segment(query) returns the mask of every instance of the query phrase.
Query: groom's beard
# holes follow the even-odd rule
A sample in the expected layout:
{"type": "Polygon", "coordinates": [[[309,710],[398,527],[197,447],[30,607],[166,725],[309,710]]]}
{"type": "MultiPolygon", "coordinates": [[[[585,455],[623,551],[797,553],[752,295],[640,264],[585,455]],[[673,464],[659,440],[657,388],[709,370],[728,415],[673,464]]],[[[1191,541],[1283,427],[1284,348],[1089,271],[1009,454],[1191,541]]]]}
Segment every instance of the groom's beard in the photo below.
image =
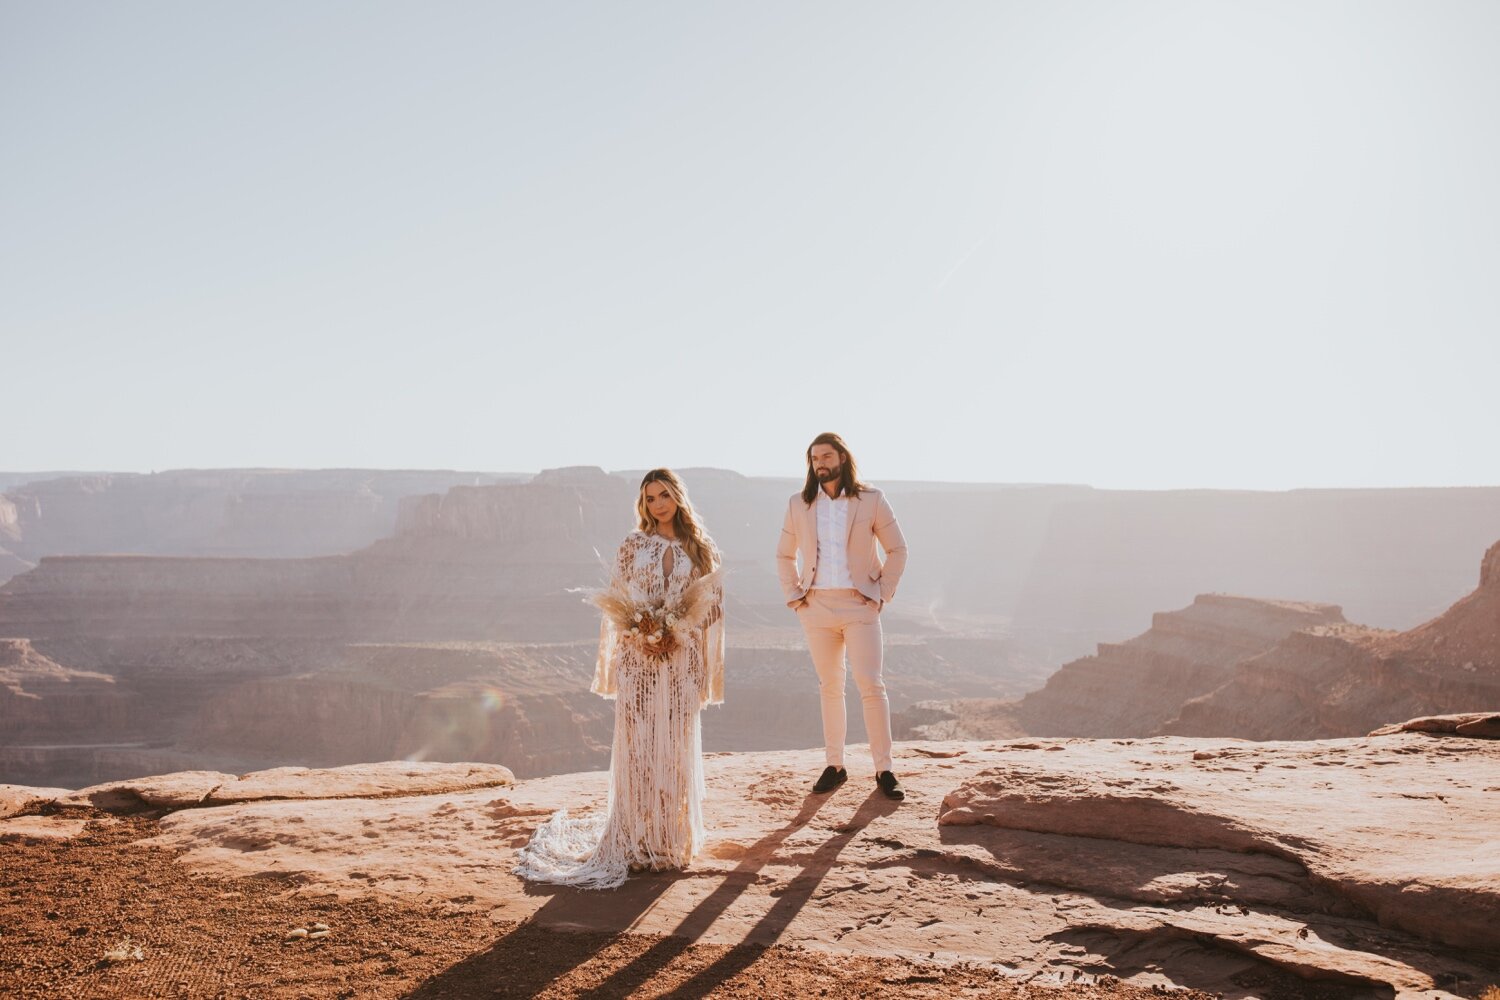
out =
{"type": "Polygon", "coordinates": [[[837,466],[832,468],[816,470],[815,473],[820,483],[826,483],[834,481],[840,478],[842,471],[841,466],[837,466]]]}

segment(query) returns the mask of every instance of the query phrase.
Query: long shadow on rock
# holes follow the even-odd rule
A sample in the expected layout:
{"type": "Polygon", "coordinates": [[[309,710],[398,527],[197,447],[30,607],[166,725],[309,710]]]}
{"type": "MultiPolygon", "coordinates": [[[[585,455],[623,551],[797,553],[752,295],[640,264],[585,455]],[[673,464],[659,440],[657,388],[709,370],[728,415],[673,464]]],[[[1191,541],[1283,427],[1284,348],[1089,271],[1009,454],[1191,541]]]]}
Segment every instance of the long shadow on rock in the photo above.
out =
{"type": "MultiPolygon", "coordinates": [[[[705,969],[664,995],[662,1000],[683,1000],[705,996],[755,962],[769,944],[775,943],[794,917],[801,911],[836,862],[839,854],[873,819],[893,813],[900,806],[873,790],[847,824],[841,825],[825,843],[818,847],[798,875],[793,877],[764,916],[753,925],[742,941],[705,969]]],[[[746,860],[721,886],[685,917],[671,936],[652,948],[679,953],[702,935],[737,896],[741,894],[765,862],[746,860]]],[[[762,844],[783,841],[790,831],[805,823],[826,799],[809,795],[797,820],[764,840],[762,844]]],[[[608,995],[597,991],[585,995],[601,1000],[608,995]]],[[[760,852],[752,849],[752,858],[760,852]]]]}
{"type": "Polygon", "coordinates": [[[1178,986],[1208,994],[1231,997],[1265,997],[1277,1000],[1393,1000],[1397,992],[1387,984],[1361,977],[1330,974],[1300,975],[1250,952],[1222,946],[1217,940],[1167,925],[1151,930],[1085,926],[1047,934],[1044,939],[1072,947],[1075,951],[1098,958],[1078,958],[1076,967],[1094,976],[1111,975],[1124,978],[1146,971],[1156,971],[1178,986]]]}
{"type": "Polygon", "coordinates": [[[1368,912],[1312,880],[1300,862],[1267,854],[1208,848],[1165,847],[1094,837],[976,825],[940,827],[940,839],[951,851],[942,855],[901,859],[920,874],[928,870],[950,871],[959,877],[1051,886],[1091,895],[1152,905],[1188,904],[1253,904],[1301,914],[1326,914],[1370,918],[1368,912]]]}
{"type": "Polygon", "coordinates": [[[1158,847],[1105,839],[980,826],[943,827],[939,834],[948,854],[914,853],[880,862],[880,867],[904,866],[920,877],[942,876],[1031,887],[1034,891],[1075,893],[1093,914],[1077,913],[1075,926],[1046,935],[1046,939],[1101,958],[1078,966],[1092,973],[1128,976],[1155,968],[1177,984],[1210,992],[1233,992],[1227,985],[1299,995],[1322,990],[1332,999],[1394,993],[1381,976],[1430,980],[1439,988],[1463,995],[1488,979],[1492,969],[1476,957],[1377,923],[1375,916],[1316,880],[1297,862],[1257,852],[1241,853],[1211,848],[1158,847]],[[1299,937],[1310,935],[1323,946],[1282,965],[1247,948],[1240,939],[1257,940],[1259,932],[1233,927],[1243,917],[1248,924],[1279,923],[1301,928],[1299,937]],[[1200,927],[1205,912],[1226,923],[1221,934],[1200,927]],[[1406,965],[1404,973],[1386,964],[1406,965]]]}
{"type": "MultiPolygon", "coordinates": [[[[623,935],[677,880],[699,876],[667,872],[634,876],[618,889],[604,892],[557,887],[537,887],[532,891],[549,893],[550,898],[538,911],[484,952],[459,962],[420,985],[408,1000],[428,1000],[532,994],[592,960],[623,935]]],[[[746,890],[791,834],[805,826],[829,799],[808,794],[795,818],[751,846],[744,859],[664,937],[582,996],[597,999],[630,996],[692,946],[746,890]]],[[[736,946],[712,965],[669,994],[673,997],[701,996],[750,965],[778,937],[833,866],[840,851],[875,818],[893,811],[896,804],[872,794],[859,808],[852,819],[815,852],[787,890],[736,946]]]]}

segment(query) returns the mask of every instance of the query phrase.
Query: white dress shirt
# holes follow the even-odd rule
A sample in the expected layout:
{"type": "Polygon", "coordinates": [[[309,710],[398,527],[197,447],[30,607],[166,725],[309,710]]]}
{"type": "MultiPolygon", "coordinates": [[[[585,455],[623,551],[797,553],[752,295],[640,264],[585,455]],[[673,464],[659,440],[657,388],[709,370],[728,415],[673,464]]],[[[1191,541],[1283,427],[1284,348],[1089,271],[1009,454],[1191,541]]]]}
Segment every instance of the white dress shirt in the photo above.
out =
{"type": "Polygon", "coordinates": [[[820,488],[815,503],[818,543],[817,565],[812,589],[852,589],[854,585],[850,574],[847,549],[849,501],[847,497],[831,498],[820,488]]]}

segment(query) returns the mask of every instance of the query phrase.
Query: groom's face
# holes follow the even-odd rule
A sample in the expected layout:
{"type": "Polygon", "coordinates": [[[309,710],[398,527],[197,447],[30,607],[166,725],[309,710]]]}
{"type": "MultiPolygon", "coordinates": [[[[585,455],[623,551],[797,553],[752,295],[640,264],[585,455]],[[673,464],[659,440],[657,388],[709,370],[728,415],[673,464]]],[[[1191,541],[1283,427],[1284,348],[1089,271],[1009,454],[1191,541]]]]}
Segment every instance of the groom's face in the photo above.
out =
{"type": "Polygon", "coordinates": [[[813,471],[819,482],[825,483],[837,480],[842,472],[841,461],[839,453],[832,445],[818,444],[811,449],[810,455],[813,471]]]}

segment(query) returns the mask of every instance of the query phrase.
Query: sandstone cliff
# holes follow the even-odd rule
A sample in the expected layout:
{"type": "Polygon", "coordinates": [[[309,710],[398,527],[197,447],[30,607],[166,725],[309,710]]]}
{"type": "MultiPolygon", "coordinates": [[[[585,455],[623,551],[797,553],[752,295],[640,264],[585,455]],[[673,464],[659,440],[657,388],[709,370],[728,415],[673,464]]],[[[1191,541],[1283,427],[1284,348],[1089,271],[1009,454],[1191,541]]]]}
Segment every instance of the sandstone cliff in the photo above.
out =
{"type": "Polygon", "coordinates": [[[510,477],[487,473],[432,471],[250,469],[246,470],[178,470],[149,474],[38,474],[0,479],[0,544],[33,564],[45,555],[99,553],[202,555],[291,556],[351,551],[391,532],[401,498],[446,489],[454,485],[495,482],[510,477]]]}
{"type": "MultiPolygon", "coordinates": [[[[603,767],[608,760],[615,705],[588,692],[596,649],[593,641],[541,644],[485,642],[350,642],[303,640],[119,637],[111,639],[38,640],[33,647],[62,662],[96,667],[91,687],[37,688],[38,696],[22,702],[34,726],[0,741],[0,781],[71,786],[183,767],[240,770],[287,764],[335,766],[376,758],[507,762],[524,777],[603,767]]],[[[707,709],[703,718],[704,744],[709,751],[793,748],[817,744],[821,730],[814,681],[804,650],[788,646],[732,646],[729,652],[727,705],[707,709]]],[[[891,648],[889,694],[895,704],[995,690],[988,664],[1005,650],[1000,642],[977,640],[956,643],[908,641],[891,648]]],[[[850,741],[865,738],[858,710],[851,712],[850,741]]]]}
{"type": "Polygon", "coordinates": [[[1273,648],[1236,666],[1230,678],[1214,691],[1184,704],[1178,717],[1161,728],[1162,732],[1180,735],[1233,735],[1251,739],[1310,739],[1370,731],[1388,718],[1470,711],[1500,702],[1500,546],[1499,542],[1487,551],[1482,562],[1479,587],[1435,619],[1401,633],[1361,628],[1326,628],[1297,633],[1273,648]]]}
{"type": "Polygon", "coordinates": [[[1188,608],[1153,615],[1151,629],[1123,643],[1100,643],[1097,655],[1067,663],[1051,676],[1041,690],[1028,694],[1016,708],[1016,720],[1027,734],[1107,737],[1151,734],[1176,715],[1183,701],[1215,690],[1229,678],[1233,665],[1267,650],[1300,629],[1343,621],[1341,610],[1333,605],[1264,600],[1221,595],[1199,595],[1188,608]]]}
{"type": "MultiPolygon", "coordinates": [[[[630,525],[631,480],[585,468],[554,470],[523,484],[464,487],[404,501],[392,536],[349,555],[297,559],[131,556],[54,556],[0,588],[0,634],[24,636],[57,662],[106,674],[137,703],[151,705],[155,724],[99,739],[103,707],[79,703],[49,735],[49,749],[0,737],[0,777],[67,785],[138,774],[189,758],[204,767],[242,769],[286,763],[333,765],[386,757],[505,761],[525,776],[601,766],[607,756],[613,706],[587,693],[599,620],[581,593],[605,580],[607,560],[630,525]]],[[[752,547],[726,512],[731,703],[705,718],[705,742],[712,749],[765,749],[815,744],[820,730],[815,684],[794,616],[785,609],[772,573],[770,545],[757,536],[762,557],[738,559],[732,546],[752,547]]],[[[899,706],[913,700],[1022,691],[1039,679],[1038,668],[985,623],[944,622],[914,604],[887,614],[891,694],[899,706]]]]}
{"type": "Polygon", "coordinates": [[[1098,642],[1132,634],[1155,610],[1182,606],[1196,594],[1214,592],[1305,598],[1337,604],[1349,619],[1386,628],[1409,629],[1433,617],[1472,588],[1473,556],[1500,536],[1500,488],[1453,489],[1129,492],[1100,490],[1059,503],[1052,509],[1013,615],[1018,637],[1031,640],[1056,663],[1084,654],[1098,642]]]}
{"type": "MultiPolygon", "coordinates": [[[[1305,595],[1340,604],[1354,620],[1405,628],[1427,619],[1466,592],[1471,552],[1500,535],[1500,489],[1249,492],[1202,491],[1120,492],[1083,487],[884,482],[914,548],[901,603],[942,618],[969,615],[1009,624],[1012,636],[1035,658],[1057,664],[1130,633],[1156,609],[1178,606],[1205,592],[1305,595]]],[[[293,557],[350,552],[394,534],[441,543],[459,556],[524,524],[559,531],[577,554],[587,547],[608,555],[629,526],[629,498],[638,474],[580,468],[505,478],[482,473],[360,470],[182,470],[145,476],[122,474],[84,475],[13,485],[0,502],[0,546],[30,565],[48,556],[123,553],[188,556],[293,557]],[[548,511],[538,498],[548,489],[570,507],[548,511]],[[484,485],[521,486],[529,483],[539,490],[486,490],[484,485]],[[6,535],[5,505],[15,510],[14,531],[6,535]],[[524,516],[507,511],[512,502],[529,510],[524,516]]],[[[748,602],[773,604],[777,594],[771,554],[786,498],[799,484],[793,479],[748,478],[725,470],[683,469],[697,503],[738,573],[736,587],[748,602]]]]}
{"type": "Polygon", "coordinates": [[[79,713],[86,710],[90,729],[101,739],[117,738],[137,723],[145,713],[139,699],[120,689],[112,675],[63,666],[37,651],[29,641],[21,639],[0,639],[0,733],[4,733],[6,742],[43,741],[72,728],[79,713]]]}
{"type": "Polygon", "coordinates": [[[1142,737],[1161,734],[1286,740],[1340,737],[1369,732],[1384,719],[1472,711],[1500,702],[1500,546],[1497,542],[1483,557],[1479,587],[1437,618],[1402,633],[1346,623],[1337,606],[1201,595],[1187,609],[1154,615],[1150,630],[1124,643],[1100,643],[1098,654],[1065,664],[1038,690],[1017,701],[991,699],[939,700],[914,705],[894,717],[896,732],[909,738],[1001,738],[1022,735],[1142,737]]]}
{"type": "MultiPolygon", "coordinates": [[[[598,764],[609,708],[586,697],[586,661],[597,618],[578,593],[601,582],[610,553],[629,526],[634,477],[580,468],[549,471],[523,483],[464,486],[400,500],[391,535],[348,555],[277,559],[139,556],[45,556],[37,567],[0,587],[0,635],[24,637],[62,666],[106,674],[156,712],[156,726],[103,726],[114,707],[78,702],[47,741],[0,737],[0,773],[51,783],[78,783],[159,768],[192,752],[222,768],[305,762],[339,764],[375,756],[452,755],[506,760],[526,775],[598,764]],[[442,643],[517,648],[575,644],[573,690],[519,693],[499,661],[442,685],[405,689],[374,677],[359,646],[381,646],[420,667],[442,643]],[[514,698],[479,725],[473,707],[493,687],[514,698]],[[275,741],[255,735],[258,711],[288,721],[275,741]]],[[[1153,732],[1176,717],[1184,700],[1209,693],[1226,681],[1230,665],[1268,652],[1276,640],[1305,625],[1343,620],[1328,606],[1207,596],[1181,611],[1159,614],[1149,633],[1069,664],[1017,709],[980,710],[976,698],[1014,698],[1043,681],[1045,665],[1022,628],[1007,637],[1000,614],[969,613],[995,593],[1021,602],[1027,563],[1006,554],[1043,556],[1043,527],[1059,504],[1090,494],[1078,488],[999,489],[908,484],[891,489],[920,558],[886,617],[890,690],[897,713],[924,705],[906,726],[932,736],[1047,733],[1136,734],[1153,732]],[[983,716],[983,725],[949,724],[926,703],[959,699],[983,716]],[[975,542],[967,526],[975,521],[998,526],[975,542]]],[[[689,478],[728,558],[732,702],[709,723],[704,737],[719,749],[763,749],[816,743],[819,727],[802,640],[776,586],[770,548],[791,483],[692,469],[689,478]]],[[[1317,733],[1366,731],[1368,716],[1467,708],[1472,692],[1461,675],[1442,682],[1453,697],[1425,701],[1379,700],[1317,733]]],[[[1451,503],[1470,494],[1439,492],[1421,503],[1451,503]]],[[[1188,509],[1208,501],[1196,496],[1171,501],[1188,509]]],[[[1240,513],[1253,518],[1257,499],[1250,497],[1240,513]]],[[[1159,559],[1182,558],[1171,546],[1159,559]]],[[[1121,595],[1140,596],[1123,581],[1121,595]]]]}

